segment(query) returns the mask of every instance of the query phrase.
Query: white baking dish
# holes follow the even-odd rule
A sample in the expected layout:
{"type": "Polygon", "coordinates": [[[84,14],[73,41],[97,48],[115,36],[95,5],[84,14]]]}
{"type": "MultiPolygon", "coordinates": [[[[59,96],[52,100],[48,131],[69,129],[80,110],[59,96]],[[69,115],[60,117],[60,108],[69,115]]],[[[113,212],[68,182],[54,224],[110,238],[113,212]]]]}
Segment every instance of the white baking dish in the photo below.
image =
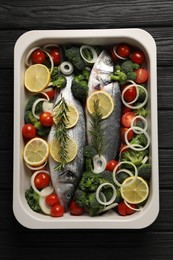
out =
{"type": "Polygon", "coordinates": [[[158,136],[157,113],[157,105],[156,52],[156,47],[155,42],[151,35],[145,31],[140,29],[107,29],[105,30],[53,30],[31,31],[24,34],[20,37],[16,43],[14,53],[14,156],[13,195],[13,208],[15,217],[20,223],[26,227],[36,229],[84,229],[128,229],[143,228],[149,226],[157,217],[159,210],[159,192],[158,169],[158,136]],[[150,193],[148,201],[142,211],[129,216],[123,217],[110,212],[102,216],[95,217],[91,217],[84,215],[76,217],[66,213],[62,218],[55,218],[45,215],[37,213],[31,210],[28,205],[25,198],[25,191],[30,185],[30,178],[24,165],[22,155],[24,145],[21,133],[21,129],[24,123],[24,108],[26,101],[24,82],[24,74],[25,68],[24,61],[26,53],[34,46],[41,46],[47,43],[55,43],[61,44],[72,43],[77,43],[95,45],[109,45],[124,42],[128,43],[139,48],[144,52],[147,59],[148,68],[150,76],[148,83],[149,100],[148,104],[150,113],[149,118],[150,131],[151,140],[150,151],[152,167],[152,180],[150,186],[150,193]]]}

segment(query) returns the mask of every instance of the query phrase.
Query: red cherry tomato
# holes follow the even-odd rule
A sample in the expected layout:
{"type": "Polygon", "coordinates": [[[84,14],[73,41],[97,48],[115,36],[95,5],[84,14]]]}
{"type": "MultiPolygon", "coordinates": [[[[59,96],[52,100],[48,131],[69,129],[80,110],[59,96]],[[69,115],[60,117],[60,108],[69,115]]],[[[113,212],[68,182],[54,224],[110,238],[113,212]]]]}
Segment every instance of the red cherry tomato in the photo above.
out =
{"type": "Polygon", "coordinates": [[[113,48],[111,49],[110,50],[110,51],[112,58],[115,63],[117,62],[118,58],[114,52],[113,48]]]}
{"type": "Polygon", "coordinates": [[[131,57],[131,61],[135,63],[140,64],[144,63],[145,57],[143,53],[139,51],[137,51],[133,53],[131,57]]]}
{"type": "MultiPolygon", "coordinates": [[[[124,144],[125,142],[125,136],[126,132],[130,129],[128,128],[122,127],[121,129],[121,133],[120,134],[121,136],[121,140],[124,144]]],[[[127,138],[129,142],[131,141],[134,135],[134,134],[133,130],[130,130],[127,135],[127,138]]]]}
{"type": "Polygon", "coordinates": [[[143,68],[138,68],[140,69],[135,70],[136,76],[135,82],[139,84],[146,82],[148,78],[149,74],[147,70],[143,68]]]}
{"type": "MultiPolygon", "coordinates": [[[[48,88],[43,92],[47,94],[50,99],[52,99],[55,95],[56,92],[54,88],[50,87],[51,88],[48,88]]],[[[44,96],[46,95],[42,94],[43,97],[46,97],[44,96]]]]}
{"type": "MultiPolygon", "coordinates": [[[[118,206],[118,213],[122,216],[130,215],[134,213],[136,211],[132,209],[127,206],[124,202],[125,201],[123,201],[119,203],[118,206]]],[[[136,208],[136,206],[135,205],[129,204],[131,207],[136,208]]]]}
{"type": "Polygon", "coordinates": [[[119,149],[119,152],[123,153],[124,152],[128,151],[128,148],[126,144],[122,144],[119,149]],[[125,147],[126,147],[126,148],[125,149],[125,147]]]}
{"type": "Polygon", "coordinates": [[[34,180],[34,183],[37,189],[40,190],[41,190],[49,185],[50,181],[50,175],[46,173],[42,172],[39,172],[36,176],[34,180]]]}
{"type": "Polygon", "coordinates": [[[131,50],[130,51],[130,46],[127,44],[120,44],[117,48],[117,54],[122,57],[124,58],[128,58],[130,54],[131,50]]]}
{"type": "Polygon", "coordinates": [[[49,112],[43,112],[40,116],[40,121],[43,126],[47,127],[52,126],[54,122],[53,121],[53,117],[51,113],[49,112]]]}
{"type": "Polygon", "coordinates": [[[22,128],[22,133],[23,137],[27,139],[31,139],[35,137],[36,135],[36,128],[31,124],[25,124],[22,128]]]}
{"type": "Polygon", "coordinates": [[[125,114],[127,112],[132,111],[129,107],[123,106],[122,109],[122,114],[125,114]]]}
{"type": "Polygon", "coordinates": [[[58,194],[52,193],[48,195],[47,195],[45,199],[45,201],[47,205],[52,207],[52,206],[56,204],[60,204],[59,199],[57,195],[58,194]]]}
{"type": "Polygon", "coordinates": [[[131,122],[134,117],[136,116],[135,112],[130,111],[128,112],[127,112],[122,115],[121,122],[123,127],[129,128],[131,126],[131,122]]]}
{"type": "Polygon", "coordinates": [[[43,64],[44,63],[46,59],[46,55],[45,54],[42,50],[38,49],[34,51],[31,56],[32,60],[33,63],[38,64],[36,63],[40,64],[43,64]]]}
{"type": "Polygon", "coordinates": [[[84,212],[84,208],[81,207],[77,205],[75,201],[73,200],[70,205],[70,212],[72,215],[79,216],[83,214],[84,212]]]}
{"type": "Polygon", "coordinates": [[[54,62],[54,64],[60,64],[60,49],[55,47],[56,48],[52,48],[50,51],[50,53],[49,53],[52,58],[54,62]]]}
{"type": "Polygon", "coordinates": [[[107,170],[111,172],[113,172],[114,168],[117,166],[118,162],[115,160],[111,160],[107,162],[106,169],[107,170]]]}
{"type": "MultiPolygon", "coordinates": [[[[126,102],[130,102],[134,100],[135,99],[137,94],[136,87],[134,86],[130,86],[132,87],[128,87],[126,91],[125,89],[124,95],[124,99],[126,102]]],[[[124,89],[128,86],[126,86],[122,89],[124,89]]]]}
{"type": "Polygon", "coordinates": [[[63,206],[60,204],[56,204],[52,206],[51,211],[51,216],[54,217],[62,217],[63,216],[65,211],[63,206]]]}

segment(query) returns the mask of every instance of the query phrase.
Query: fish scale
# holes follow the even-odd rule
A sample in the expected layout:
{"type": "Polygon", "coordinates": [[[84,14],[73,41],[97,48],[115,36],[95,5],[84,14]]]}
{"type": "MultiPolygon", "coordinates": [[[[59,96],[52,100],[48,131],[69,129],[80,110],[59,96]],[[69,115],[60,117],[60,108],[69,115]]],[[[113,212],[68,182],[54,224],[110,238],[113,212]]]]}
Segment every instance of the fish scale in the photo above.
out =
{"type": "MultiPolygon", "coordinates": [[[[79,119],[76,125],[72,128],[68,129],[68,133],[69,137],[70,137],[76,141],[78,148],[77,154],[74,160],[65,165],[65,167],[60,171],[55,171],[54,169],[57,165],[57,161],[56,163],[50,155],[49,158],[49,167],[53,186],[60,200],[60,203],[67,209],[70,203],[80,179],[83,171],[84,161],[83,152],[86,141],[86,136],[85,117],[84,112],[82,106],[79,101],[74,98],[71,91],[71,86],[73,77],[68,75],[67,79],[67,83],[65,88],[61,90],[60,95],[59,93],[55,101],[55,105],[59,101],[62,95],[67,103],[75,106],[79,113],[79,119]]],[[[54,124],[51,129],[50,133],[48,137],[49,144],[54,139],[55,129],[54,124]]]]}

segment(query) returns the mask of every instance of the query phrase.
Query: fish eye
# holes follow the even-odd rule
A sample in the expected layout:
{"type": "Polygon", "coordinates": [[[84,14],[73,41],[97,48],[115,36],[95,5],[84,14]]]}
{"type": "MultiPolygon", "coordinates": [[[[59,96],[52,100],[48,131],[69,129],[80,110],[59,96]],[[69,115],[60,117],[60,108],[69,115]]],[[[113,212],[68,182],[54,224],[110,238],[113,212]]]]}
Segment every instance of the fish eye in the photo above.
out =
{"type": "Polygon", "coordinates": [[[67,200],[71,199],[71,194],[67,193],[65,195],[67,200]]]}

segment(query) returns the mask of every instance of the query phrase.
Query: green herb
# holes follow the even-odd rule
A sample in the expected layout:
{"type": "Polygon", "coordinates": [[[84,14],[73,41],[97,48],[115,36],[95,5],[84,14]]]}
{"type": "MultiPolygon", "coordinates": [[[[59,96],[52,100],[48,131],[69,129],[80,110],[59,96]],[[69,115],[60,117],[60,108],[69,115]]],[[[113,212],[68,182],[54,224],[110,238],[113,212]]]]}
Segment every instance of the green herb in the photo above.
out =
{"type": "Polygon", "coordinates": [[[91,140],[91,144],[94,148],[95,147],[97,154],[101,155],[102,154],[104,153],[107,148],[105,137],[105,133],[106,127],[103,126],[102,114],[100,105],[99,104],[99,100],[95,100],[97,101],[94,101],[94,111],[91,115],[91,119],[90,121],[91,129],[89,130],[89,134],[90,132],[92,138],[91,140]]]}
{"type": "Polygon", "coordinates": [[[55,127],[55,137],[57,140],[60,146],[59,155],[60,153],[60,160],[61,162],[54,168],[57,172],[58,171],[64,168],[64,167],[67,162],[68,157],[67,152],[67,142],[69,138],[67,132],[67,127],[66,125],[69,119],[68,118],[67,114],[68,110],[68,106],[63,97],[61,95],[61,98],[57,104],[55,105],[59,107],[57,114],[55,115],[55,119],[57,122],[56,126],[55,127]]]}

